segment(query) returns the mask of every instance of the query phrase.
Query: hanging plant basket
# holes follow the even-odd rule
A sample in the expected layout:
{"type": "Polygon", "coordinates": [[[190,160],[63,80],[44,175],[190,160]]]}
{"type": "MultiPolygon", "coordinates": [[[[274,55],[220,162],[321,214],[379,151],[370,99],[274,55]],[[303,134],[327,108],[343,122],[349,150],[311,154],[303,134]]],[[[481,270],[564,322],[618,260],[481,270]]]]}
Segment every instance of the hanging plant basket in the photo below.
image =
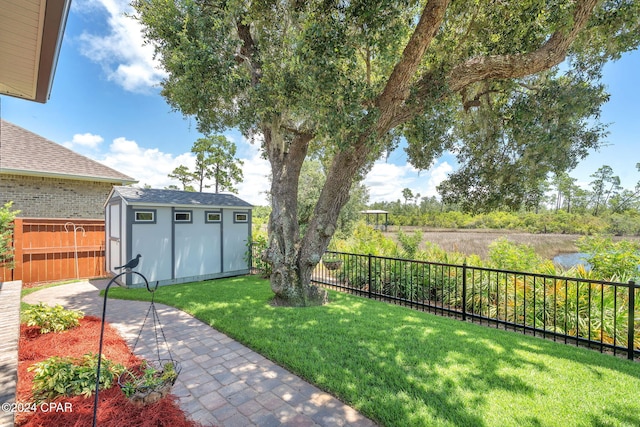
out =
{"type": "Polygon", "coordinates": [[[141,406],[153,403],[164,397],[169,393],[177,378],[181,370],[181,365],[177,361],[170,359],[163,359],[156,361],[143,360],[141,364],[123,372],[118,378],[118,382],[123,392],[132,403],[141,406]]]}
{"type": "Polygon", "coordinates": [[[323,260],[323,263],[325,267],[329,270],[337,270],[341,268],[342,264],[342,260],[338,259],[326,259],[328,260],[323,260]]]}

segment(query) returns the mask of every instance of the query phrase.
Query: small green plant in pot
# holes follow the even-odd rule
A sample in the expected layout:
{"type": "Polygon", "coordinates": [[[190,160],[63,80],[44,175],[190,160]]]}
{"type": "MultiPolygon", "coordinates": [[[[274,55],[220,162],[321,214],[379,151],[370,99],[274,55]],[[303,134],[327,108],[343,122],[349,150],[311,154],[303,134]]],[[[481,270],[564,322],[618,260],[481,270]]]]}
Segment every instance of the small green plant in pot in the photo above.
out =
{"type": "Polygon", "coordinates": [[[322,261],[325,267],[329,270],[336,270],[340,269],[342,265],[342,261],[339,257],[333,256],[326,256],[324,257],[323,257],[322,261]]]}
{"type": "Polygon", "coordinates": [[[170,391],[181,369],[180,365],[177,361],[171,360],[160,360],[156,362],[143,360],[141,364],[125,371],[119,377],[118,382],[124,394],[128,397],[131,402],[140,406],[153,403],[166,396],[170,391]]]}

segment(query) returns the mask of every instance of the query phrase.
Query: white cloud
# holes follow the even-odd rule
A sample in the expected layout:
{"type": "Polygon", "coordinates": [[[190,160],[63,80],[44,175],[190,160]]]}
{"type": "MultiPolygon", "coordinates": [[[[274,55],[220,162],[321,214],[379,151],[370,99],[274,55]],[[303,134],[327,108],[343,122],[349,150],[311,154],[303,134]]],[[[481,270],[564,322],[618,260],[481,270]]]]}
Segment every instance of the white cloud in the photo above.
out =
{"type": "Polygon", "coordinates": [[[371,202],[384,201],[394,201],[397,199],[402,199],[401,193],[403,188],[409,187],[411,180],[407,175],[410,172],[407,166],[399,166],[394,164],[377,161],[365,178],[364,183],[369,189],[370,199],[371,202]]]}
{"type": "MultiPolygon", "coordinates": [[[[156,148],[147,148],[139,146],[136,141],[129,140],[124,137],[117,137],[109,146],[109,151],[96,160],[139,181],[138,186],[149,185],[153,188],[163,188],[173,185],[181,186],[178,182],[167,177],[177,166],[184,165],[191,169],[195,166],[195,158],[190,151],[177,155],[163,152],[156,148]]],[[[380,161],[375,163],[372,169],[366,177],[364,183],[369,189],[371,202],[403,200],[401,191],[405,188],[410,188],[414,195],[419,193],[423,197],[437,195],[436,188],[454,168],[446,161],[434,162],[433,168],[419,173],[410,164],[398,165],[380,161]]],[[[243,181],[237,184],[238,196],[244,200],[255,205],[268,205],[267,196],[270,190],[270,163],[261,157],[259,144],[251,144],[246,140],[237,141],[238,138],[226,136],[231,139],[236,139],[240,152],[245,154],[240,158],[243,162],[243,181]]],[[[96,135],[92,136],[96,139],[103,139],[96,135]]]]}
{"type": "Polygon", "coordinates": [[[93,150],[97,149],[104,140],[101,136],[88,133],[83,134],[75,134],[72,139],[72,141],[65,142],[61,144],[70,149],[73,149],[77,147],[84,147],[89,148],[93,150]]]}
{"type": "MultiPolygon", "coordinates": [[[[149,185],[153,188],[163,188],[173,185],[182,185],[176,180],[172,180],[168,176],[177,166],[184,165],[191,169],[195,166],[195,156],[190,152],[183,153],[176,156],[170,153],[165,153],[156,148],[147,148],[139,146],[136,141],[129,140],[124,137],[118,137],[110,144],[108,152],[96,160],[139,181],[138,186],[149,185]]],[[[260,157],[260,153],[258,148],[243,141],[238,144],[247,144],[250,148],[244,147],[249,154],[243,161],[243,181],[237,184],[238,197],[255,205],[267,205],[267,195],[270,185],[268,177],[270,173],[270,167],[268,162],[260,157]]]]}
{"type": "Polygon", "coordinates": [[[370,202],[403,200],[402,190],[409,187],[414,195],[420,194],[423,198],[437,195],[436,187],[442,182],[453,169],[451,165],[445,161],[440,163],[435,162],[429,170],[420,172],[410,164],[398,165],[379,161],[374,164],[372,169],[365,178],[364,183],[369,189],[370,197],[370,202]]]}
{"type": "Polygon", "coordinates": [[[89,0],[76,8],[80,12],[98,9],[107,14],[107,34],[90,33],[86,31],[81,34],[80,39],[81,53],[103,67],[108,79],[123,87],[126,91],[137,92],[145,92],[159,83],[167,74],[161,69],[159,62],[153,59],[154,50],[152,45],[145,44],[140,25],[136,20],[126,15],[134,12],[129,0],[89,0]]]}
{"type": "Polygon", "coordinates": [[[104,164],[112,168],[128,175],[139,181],[139,185],[149,185],[154,188],[163,188],[176,183],[167,176],[170,173],[182,163],[192,168],[194,160],[192,153],[186,153],[176,156],[169,153],[164,153],[156,148],[147,148],[141,147],[134,141],[128,140],[122,136],[113,140],[109,148],[109,152],[99,161],[104,164]]]}
{"type": "Polygon", "coordinates": [[[250,157],[243,159],[243,181],[237,185],[238,192],[238,196],[250,203],[263,206],[268,205],[268,201],[267,196],[270,190],[270,180],[271,170],[269,162],[261,157],[259,149],[252,145],[252,154],[250,157]]]}

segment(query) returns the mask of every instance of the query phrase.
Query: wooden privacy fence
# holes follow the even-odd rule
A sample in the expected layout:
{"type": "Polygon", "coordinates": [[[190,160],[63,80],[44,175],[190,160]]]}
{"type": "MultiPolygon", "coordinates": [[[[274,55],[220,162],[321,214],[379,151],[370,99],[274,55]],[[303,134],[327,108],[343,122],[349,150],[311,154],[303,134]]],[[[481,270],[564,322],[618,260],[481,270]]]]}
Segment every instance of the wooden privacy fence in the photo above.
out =
{"type": "Polygon", "coordinates": [[[105,225],[103,219],[54,219],[32,218],[16,218],[14,225],[14,269],[0,268],[0,281],[21,280],[24,284],[81,278],[101,277],[106,275],[105,266],[105,225]]]}

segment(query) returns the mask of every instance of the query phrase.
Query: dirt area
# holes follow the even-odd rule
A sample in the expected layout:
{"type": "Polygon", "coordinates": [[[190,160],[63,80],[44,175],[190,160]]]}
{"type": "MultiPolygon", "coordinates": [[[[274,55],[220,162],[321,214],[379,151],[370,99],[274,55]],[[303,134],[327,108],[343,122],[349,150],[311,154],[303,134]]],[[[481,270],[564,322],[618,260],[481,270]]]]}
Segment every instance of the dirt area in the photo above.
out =
{"type": "MultiPolygon", "coordinates": [[[[563,234],[533,234],[508,230],[489,230],[439,229],[420,227],[402,227],[402,232],[411,233],[417,230],[423,232],[423,242],[431,242],[437,244],[447,251],[455,251],[470,255],[475,254],[483,258],[487,257],[489,244],[497,239],[504,237],[515,243],[531,245],[540,256],[546,259],[550,259],[561,253],[579,252],[575,242],[582,236],[563,234]]],[[[384,235],[395,240],[398,232],[397,227],[391,227],[384,235]]]]}

